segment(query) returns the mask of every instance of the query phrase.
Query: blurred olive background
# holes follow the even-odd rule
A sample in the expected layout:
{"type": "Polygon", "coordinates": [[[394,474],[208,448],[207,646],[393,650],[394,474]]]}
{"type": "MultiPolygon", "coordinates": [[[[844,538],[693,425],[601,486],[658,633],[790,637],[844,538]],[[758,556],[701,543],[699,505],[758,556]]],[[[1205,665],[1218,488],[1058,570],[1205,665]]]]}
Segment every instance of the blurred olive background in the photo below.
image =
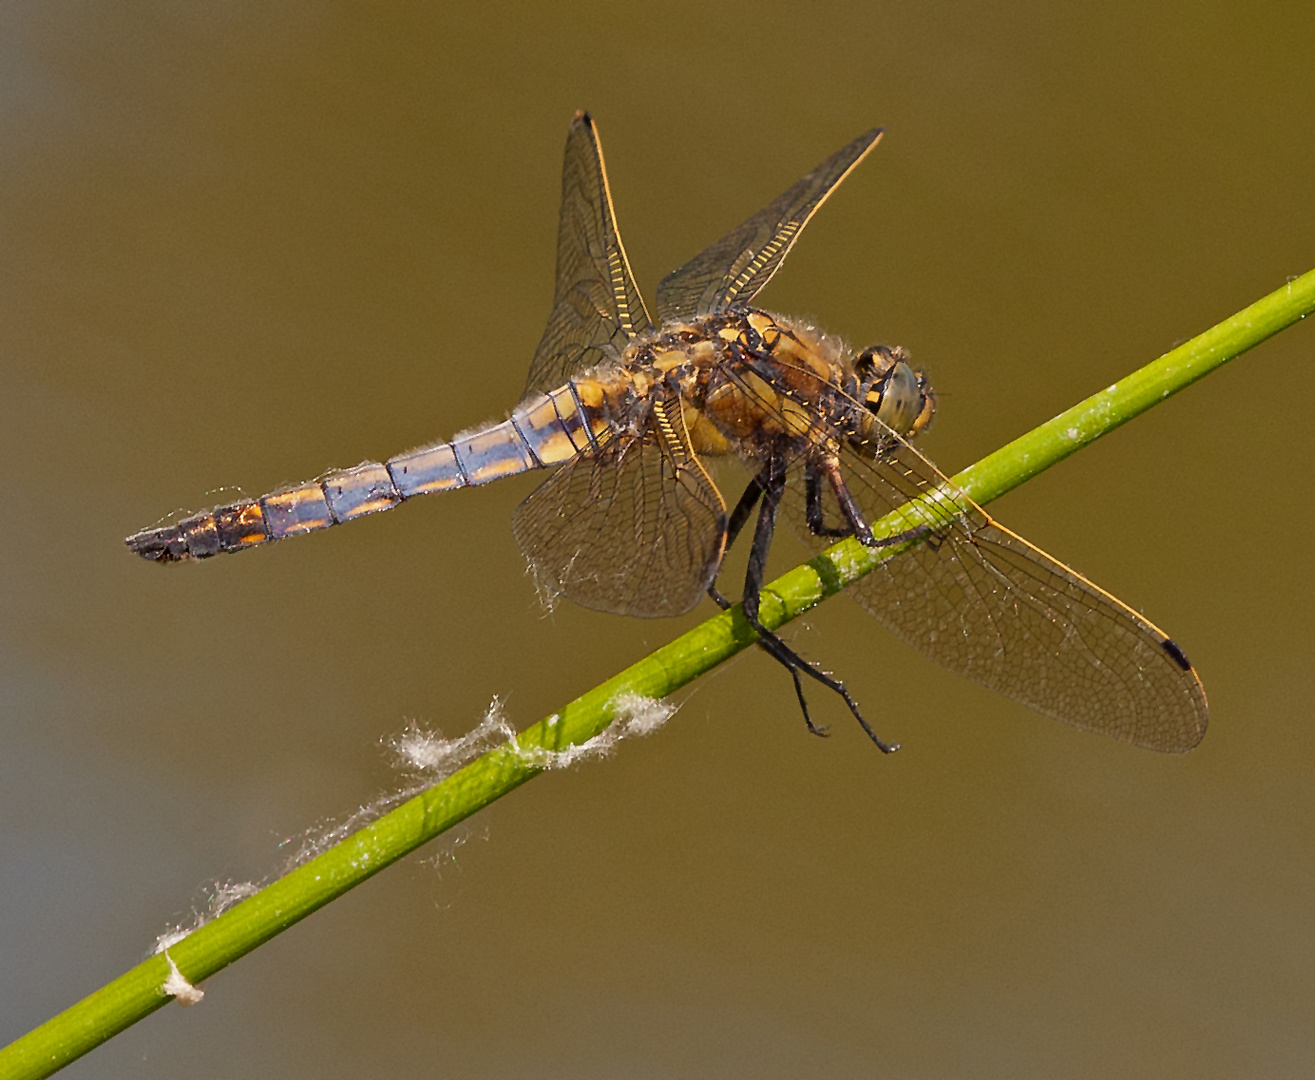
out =
{"type": "MultiPolygon", "coordinates": [[[[203,905],[214,884],[276,874],[303,834],[397,784],[379,742],[412,719],[457,735],[498,695],[522,728],[693,624],[540,609],[507,525],[534,476],[432,499],[344,528],[232,558],[166,570],[132,559],[121,539],[170,511],[213,505],[227,483],[254,494],[500,418],[516,401],[551,299],[561,149],[574,108],[598,118],[623,235],[644,290],[872,124],[888,136],[819,216],[761,302],[863,343],[902,343],[932,375],[942,407],[925,449],[952,472],[1315,265],[1315,94],[1303,4],[747,5],[118,4],[27,0],[0,8],[0,1004],[0,1042],[17,1036],[142,959],[157,934],[203,905]]],[[[665,730],[604,762],[540,778],[473,820],[464,846],[433,844],[211,980],[199,1008],[162,1010],[68,1070],[75,1077],[390,1076],[1297,1076],[1315,1056],[1315,824],[1309,484],[1315,327],[1300,324],[998,503],[992,512],[1166,627],[1197,663],[1212,703],[1212,730],[1193,754],[1165,757],[1064,728],[931,666],[841,599],[790,632],[795,644],[844,676],[899,755],[884,759],[826,694],[812,695],[831,740],[807,736],[785,673],[752,651],[696,685],[665,730]]]]}

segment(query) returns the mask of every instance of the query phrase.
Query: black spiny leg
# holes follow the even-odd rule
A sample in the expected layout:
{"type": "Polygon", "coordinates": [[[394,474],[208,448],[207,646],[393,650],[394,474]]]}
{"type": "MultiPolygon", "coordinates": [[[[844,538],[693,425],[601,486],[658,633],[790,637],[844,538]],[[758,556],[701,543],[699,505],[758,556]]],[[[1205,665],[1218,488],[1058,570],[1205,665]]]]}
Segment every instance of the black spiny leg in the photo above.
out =
{"type": "MultiPolygon", "coordinates": [[[[765,470],[750,481],[728,518],[727,532],[723,550],[729,550],[744,527],[762,495],[767,481],[767,471],[765,470]]],[[[732,605],[716,588],[715,578],[708,588],[708,594],[723,611],[729,610],[732,605]]]]}
{"type": "MultiPolygon", "coordinates": [[[[768,479],[768,469],[751,480],[733,510],[728,520],[725,548],[729,549],[747,522],[763,493],[768,479]]],[[[828,735],[826,728],[815,725],[810,716],[797,665],[785,661],[766,646],[759,644],[784,665],[791,675],[799,703],[809,731],[818,736],[828,735]]],[[[708,594],[723,611],[730,610],[732,603],[718,591],[715,582],[708,587],[708,594]]]]}
{"type": "Polygon", "coordinates": [[[806,520],[809,528],[815,535],[827,537],[854,535],[865,547],[876,548],[891,546],[927,536],[931,530],[927,525],[917,526],[888,537],[876,538],[857,503],[848,489],[838,463],[833,460],[822,463],[821,468],[836,498],[843,516],[848,524],[847,528],[829,528],[824,525],[821,501],[820,476],[815,465],[809,464],[806,474],[806,520]]]}
{"type": "MultiPolygon", "coordinates": [[[[791,672],[809,730],[820,733],[810,718],[799,675],[805,674],[840,695],[869,737],[885,753],[893,752],[899,746],[887,744],[878,737],[863,717],[857,703],[842,683],[798,655],[777,635],[762,624],[759,617],[761,592],[767,557],[785,484],[785,470],[774,460],[754,481],[761,494],[753,497],[755,503],[760,496],[762,501],[748,562],[742,605],[746,618],[758,633],[761,646],[791,672]]],[[[741,506],[749,496],[747,491],[741,506]]]]}
{"type": "Polygon", "coordinates": [[[838,538],[855,534],[852,525],[836,526],[826,526],[824,519],[821,488],[821,478],[815,466],[810,463],[805,468],[805,512],[806,524],[813,535],[830,538],[838,538]]]}
{"type": "Polygon", "coordinates": [[[770,479],[770,467],[765,469],[751,480],[728,518],[727,533],[725,547],[729,549],[743,528],[764,492],[770,479]]]}

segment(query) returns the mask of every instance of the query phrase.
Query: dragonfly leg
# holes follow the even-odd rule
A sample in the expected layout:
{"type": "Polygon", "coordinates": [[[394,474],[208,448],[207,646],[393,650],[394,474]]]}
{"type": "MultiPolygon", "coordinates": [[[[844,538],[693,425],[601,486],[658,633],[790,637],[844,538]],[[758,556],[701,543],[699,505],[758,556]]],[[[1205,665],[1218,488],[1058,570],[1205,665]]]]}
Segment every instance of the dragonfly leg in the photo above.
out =
{"type": "MultiPolygon", "coordinates": [[[[728,518],[726,536],[723,551],[729,550],[744,527],[762,495],[766,485],[767,472],[765,470],[750,481],[728,518]]],[[[723,611],[729,610],[731,604],[716,588],[716,576],[708,588],[708,594],[723,611]]]]}
{"type": "MultiPolygon", "coordinates": [[[[819,726],[812,721],[798,672],[798,666],[783,660],[769,649],[764,643],[758,645],[784,665],[791,675],[797,696],[808,730],[813,734],[820,736],[826,736],[830,733],[825,726],[819,726]]],[[[730,610],[733,604],[713,586],[709,586],[708,594],[723,612],[730,610]]]]}
{"type": "Polygon", "coordinates": [[[864,718],[856,701],[841,682],[803,658],[786,644],[781,638],[762,624],[759,617],[760,599],[767,557],[785,484],[785,473],[773,462],[761,475],[766,481],[762,488],[762,502],[748,563],[742,605],[746,618],[758,634],[760,645],[791,673],[809,731],[822,733],[811,720],[799,676],[803,673],[841,696],[854,717],[873,742],[885,753],[893,752],[899,746],[886,743],[878,737],[864,718]]]}
{"type": "Polygon", "coordinates": [[[728,521],[725,548],[729,549],[747,522],[767,486],[769,470],[764,470],[752,479],[730,514],[728,521]]]}
{"type": "Polygon", "coordinates": [[[836,498],[842,513],[849,525],[849,529],[820,531],[814,527],[813,508],[815,500],[817,525],[822,526],[820,483],[814,466],[810,465],[807,475],[807,492],[806,515],[810,531],[819,536],[832,536],[853,535],[868,548],[891,546],[926,537],[933,531],[929,525],[921,525],[887,537],[876,538],[846,484],[837,460],[822,462],[821,468],[836,498]]]}
{"type": "Polygon", "coordinates": [[[841,537],[853,535],[855,531],[852,525],[836,526],[827,526],[825,522],[822,502],[821,477],[814,465],[810,462],[805,468],[805,512],[806,524],[813,535],[824,537],[841,537]]]}
{"type": "Polygon", "coordinates": [[[730,610],[733,605],[730,600],[723,596],[716,588],[715,584],[709,586],[707,591],[709,596],[723,612],[730,610]]]}
{"type": "MultiPolygon", "coordinates": [[[[819,726],[812,720],[800,677],[800,669],[798,665],[788,664],[784,665],[791,675],[798,702],[808,730],[811,734],[823,737],[829,737],[829,729],[825,726],[819,726]]],[[[878,740],[877,745],[881,747],[885,753],[899,747],[888,747],[878,740]]],[[[869,729],[868,734],[872,734],[869,729]]]]}

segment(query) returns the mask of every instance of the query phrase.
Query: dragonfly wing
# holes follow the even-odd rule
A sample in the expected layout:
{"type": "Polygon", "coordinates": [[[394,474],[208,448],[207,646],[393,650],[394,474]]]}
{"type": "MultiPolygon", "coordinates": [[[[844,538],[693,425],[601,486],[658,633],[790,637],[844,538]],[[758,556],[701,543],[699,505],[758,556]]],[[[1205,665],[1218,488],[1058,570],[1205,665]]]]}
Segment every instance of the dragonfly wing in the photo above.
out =
{"type": "MultiPolygon", "coordinates": [[[[1204,735],[1209,711],[1201,682],[1179,647],[1162,631],[1119,600],[993,520],[907,443],[890,433],[891,450],[874,461],[847,448],[841,455],[841,472],[869,523],[921,493],[937,490],[939,508],[920,514],[930,536],[851,585],[847,591],[867,612],[933,660],[1039,712],[1079,727],[1152,749],[1179,753],[1194,747],[1204,735]]],[[[797,531],[813,546],[822,549],[835,541],[812,535],[804,519],[802,485],[790,499],[797,531]]],[[[824,519],[829,522],[841,521],[834,493],[823,490],[824,519]]]]}
{"type": "Polygon", "coordinates": [[[852,141],[767,206],[690,261],[664,278],[657,290],[657,307],[660,319],[690,319],[718,312],[736,303],[748,303],[774,275],[810,218],[838,185],[866,155],[882,135],[882,129],[873,129],[852,141]]]}
{"type": "Polygon", "coordinates": [[[562,595],[586,608],[642,617],[677,615],[693,609],[704,595],[722,558],[727,517],[722,497],[690,447],[677,397],[656,401],[643,435],[612,435],[593,452],[581,454],[563,465],[516,509],[512,531],[540,586],[549,596],[562,595]]]}
{"type": "Polygon", "coordinates": [[[555,295],[553,309],[531,366],[525,394],[545,392],[565,383],[575,373],[604,362],[617,362],[630,339],[652,326],[635,282],[618,232],[598,134],[588,113],[578,112],[571,125],[565,150],[562,202],[559,225],[555,295]]]}

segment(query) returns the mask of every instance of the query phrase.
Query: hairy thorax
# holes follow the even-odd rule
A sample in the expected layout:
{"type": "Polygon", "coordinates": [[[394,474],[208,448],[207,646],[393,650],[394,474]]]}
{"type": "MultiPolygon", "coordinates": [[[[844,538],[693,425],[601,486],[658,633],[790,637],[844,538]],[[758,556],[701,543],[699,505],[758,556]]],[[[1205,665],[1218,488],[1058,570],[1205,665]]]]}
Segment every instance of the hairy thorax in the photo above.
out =
{"type": "Polygon", "coordinates": [[[852,379],[853,361],[845,347],[810,327],[751,308],[664,326],[657,334],[632,342],[611,379],[597,372],[603,397],[611,398],[609,411],[622,416],[633,397],[650,393],[656,387],[674,387],[680,396],[684,418],[693,448],[702,455],[736,454],[757,461],[787,446],[819,439],[819,420],[845,412],[843,387],[852,379]]]}

